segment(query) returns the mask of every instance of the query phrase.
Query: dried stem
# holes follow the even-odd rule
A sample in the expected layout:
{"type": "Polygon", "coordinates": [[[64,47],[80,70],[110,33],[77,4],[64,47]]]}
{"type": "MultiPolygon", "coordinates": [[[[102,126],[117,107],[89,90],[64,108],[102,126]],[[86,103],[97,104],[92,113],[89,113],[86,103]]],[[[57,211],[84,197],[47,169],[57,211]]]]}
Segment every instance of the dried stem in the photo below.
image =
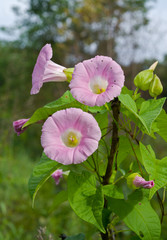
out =
{"type": "Polygon", "coordinates": [[[103,185],[107,185],[109,182],[110,178],[112,174],[113,164],[115,155],[117,151],[117,147],[119,142],[118,131],[118,125],[120,109],[120,103],[118,99],[119,98],[115,98],[113,102],[112,103],[112,107],[113,117],[114,119],[112,123],[113,127],[112,136],[112,142],[111,147],[110,154],[108,158],[108,163],[105,175],[103,179],[103,185]]]}
{"type": "MultiPolygon", "coordinates": [[[[112,123],[112,130],[113,128],[112,135],[112,140],[110,154],[109,154],[107,167],[105,175],[104,175],[102,184],[105,185],[109,184],[109,181],[112,174],[114,159],[118,149],[119,138],[118,133],[118,127],[120,108],[120,103],[118,99],[119,98],[115,98],[113,102],[112,100],[112,110],[113,114],[112,123]]],[[[106,228],[106,233],[101,233],[101,236],[102,240],[113,240],[115,239],[115,235],[113,231],[111,235],[106,228]]],[[[107,201],[105,201],[104,208],[107,208],[107,201]]]]}

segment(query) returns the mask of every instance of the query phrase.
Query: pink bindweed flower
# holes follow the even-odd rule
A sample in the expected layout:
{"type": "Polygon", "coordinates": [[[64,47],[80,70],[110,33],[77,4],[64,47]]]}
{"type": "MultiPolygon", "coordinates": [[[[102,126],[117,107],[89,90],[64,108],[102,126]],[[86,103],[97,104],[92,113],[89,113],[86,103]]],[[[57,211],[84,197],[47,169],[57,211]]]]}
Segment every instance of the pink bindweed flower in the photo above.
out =
{"type": "Polygon", "coordinates": [[[147,181],[143,178],[142,178],[140,174],[136,173],[134,173],[130,174],[127,178],[127,184],[130,188],[135,189],[137,189],[141,187],[149,189],[150,188],[154,187],[154,182],[153,180],[149,181],[147,181]]]}
{"type": "Polygon", "coordinates": [[[141,187],[149,189],[150,188],[154,187],[154,181],[153,180],[149,181],[147,181],[143,178],[139,176],[136,176],[134,180],[133,179],[133,184],[137,187],[141,187]]]}
{"type": "Polygon", "coordinates": [[[80,109],[74,108],[70,108],[65,110],[61,110],[55,113],[45,121],[42,130],[41,143],[44,149],[45,154],[51,159],[56,161],[65,165],[72,164],[77,164],[82,162],[86,160],[98,147],[98,143],[101,137],[101,132],[98,124],[95,119],[91,114],[84,112],[80,109]]]}
{"type": "Polygon", "coordinates": [[[52,175],[52,176],[55,180],[57,186],[59,183],[61,177],[62,179],[63,170],[61,169],[57,169],[52,175]]]}
{"type": "Polygon", "coordinates": [[[23,125],[30,119],[19,119],[21,120],[14,121],[13,124],[14,129],[18,136],[25,131],[27,127],[26,127],[22,129],[23,125]]]}
{"type": "Polygon", "coordinates": [[[32,75],[32,85],[31,94],[37,94],[40,90],[40,89],[45,82],[60,81],[66,81],[67,79],[66,74],[62,71],[67,68],[57,64],[50,60],[51,59],[53,54],[52,49],[50,44],[46,44],[41,50],[38,56],[37,61],[34,68],[32,75]]]}
{"type": "Polygon", "coordinates": [[[116,97],[120,95],[122,88],[124,84],[124,74],[122,69],[119,64],[112,60],[112,58],[104,56],[96,56],[96,57],[82,62],[77,64],[74,69],[71,82],[69,86],[71,88],[71,92],[74,98],[80,102],[86,105],[91,106],[101,106],[110,101],[116,97]]]}

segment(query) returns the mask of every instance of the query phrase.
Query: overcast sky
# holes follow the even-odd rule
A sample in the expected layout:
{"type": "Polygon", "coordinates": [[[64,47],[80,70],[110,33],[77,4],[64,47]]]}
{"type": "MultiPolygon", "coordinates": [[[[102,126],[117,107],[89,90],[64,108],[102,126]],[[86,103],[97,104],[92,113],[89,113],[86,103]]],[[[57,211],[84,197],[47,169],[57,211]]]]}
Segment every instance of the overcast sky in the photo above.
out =
{"type": "MultiPolygon", "coordinates": [[[[147,50],[146,52],[144,51],[146,58],[150,58],[152,53],[152,57],[154,57],[159,60],[162,60],[163,58],[164,53],[167,53],[167,1],[165,0],[156,0],[154,4],[152,3],[153,8],[151,9],[149,13],[150,23],[147,29],[147,32],[143,33],[142,33],[146,40],[143,43],[144,45],[147,44],[147,50]],[[149,44],[149,37],[152,37],[154,34],[154,39],[151,39],[152,44],[149,44]],[[153,48],[153,44],[154,46],[154,50],[148,48],[153,48]]],[[[27,0],[0,0],[0,26],[12,26],[17,18],[13,12],[12,7],[17,5],[23,9],[23,11],[26,7],[26,4],[27,0]]],[[[10,39],[10,36],[7,36],[2,33],[0,33],[0,39],[10,39]]],[[[142,37],[141,39],[141,46],[142,44],[142,37]]],[[[136,54],[141,56],[143,54],[136,54]]],[[[142,47],[141,50],[142,52],[142,47]]]]}

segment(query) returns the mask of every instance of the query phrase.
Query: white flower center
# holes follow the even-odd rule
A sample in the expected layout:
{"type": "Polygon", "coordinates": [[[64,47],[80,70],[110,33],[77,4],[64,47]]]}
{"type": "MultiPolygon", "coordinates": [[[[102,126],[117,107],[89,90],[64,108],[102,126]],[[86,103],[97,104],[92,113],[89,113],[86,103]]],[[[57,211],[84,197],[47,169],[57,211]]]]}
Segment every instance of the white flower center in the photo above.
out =
{"type": "Polygon", "coordinates": [[[61,136],[63,142],[67,147],[71,147],[72,148],[77,146],[78,145],[79,145],[81,139],[81,135],[82,136],[80,132],[71,128],[71,129],[66,130],[61,136]]]}
{"type": "Polygon", "coordinates": [[[101,93],[105,92],[108,85],[108,84],[107,80],[99,76],[98,76],[94,78],[90,81],[90,87],[93,93],[97,94],[101,94],[101,93]]]}

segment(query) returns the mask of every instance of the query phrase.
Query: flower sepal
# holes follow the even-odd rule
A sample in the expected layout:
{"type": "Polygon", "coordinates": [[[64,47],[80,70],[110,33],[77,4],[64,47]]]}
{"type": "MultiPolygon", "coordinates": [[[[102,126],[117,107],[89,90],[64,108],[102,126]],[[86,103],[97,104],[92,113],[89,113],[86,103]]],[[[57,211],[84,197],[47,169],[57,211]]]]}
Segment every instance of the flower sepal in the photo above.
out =
{"type": "Polygon", "coordinates": [[[134,80],[134,83],[136,87],[144,91],[148,90],[153,79],[153,70],[149,69],[148,70],[144,70],[137,74],[134,80]]]}
{"type": "Polygon", "coordinates": [[[149,69],[154,71],[158,63],[158,61],[154,62],[149,68],[149,69]]]}
{"type": "Polygon", "coordinates": [[[129,188],[134,190],[139,188],[140,187],[136,187],[133,183],[134,180],[136,176],[141,176],[137,173],[132,173],[134,174],[130,174],[127,178],[127,184],[129,188]]]}
{"type": "Polygon", "coordinates": [[[150,96],[155,97],[156,97],[162,93],[163,89],[163,87],[159,78],[155,73],[153,80],[150,85],[149,90],[149,92],[150,96]]]}
{"type": "Polygon", "coordinates": [[[72,77],[72,73],[73,75],[74,68],[67,68],[63,70],[63,71],[67,78],[67,80],[70,84],[72,77]]]}

